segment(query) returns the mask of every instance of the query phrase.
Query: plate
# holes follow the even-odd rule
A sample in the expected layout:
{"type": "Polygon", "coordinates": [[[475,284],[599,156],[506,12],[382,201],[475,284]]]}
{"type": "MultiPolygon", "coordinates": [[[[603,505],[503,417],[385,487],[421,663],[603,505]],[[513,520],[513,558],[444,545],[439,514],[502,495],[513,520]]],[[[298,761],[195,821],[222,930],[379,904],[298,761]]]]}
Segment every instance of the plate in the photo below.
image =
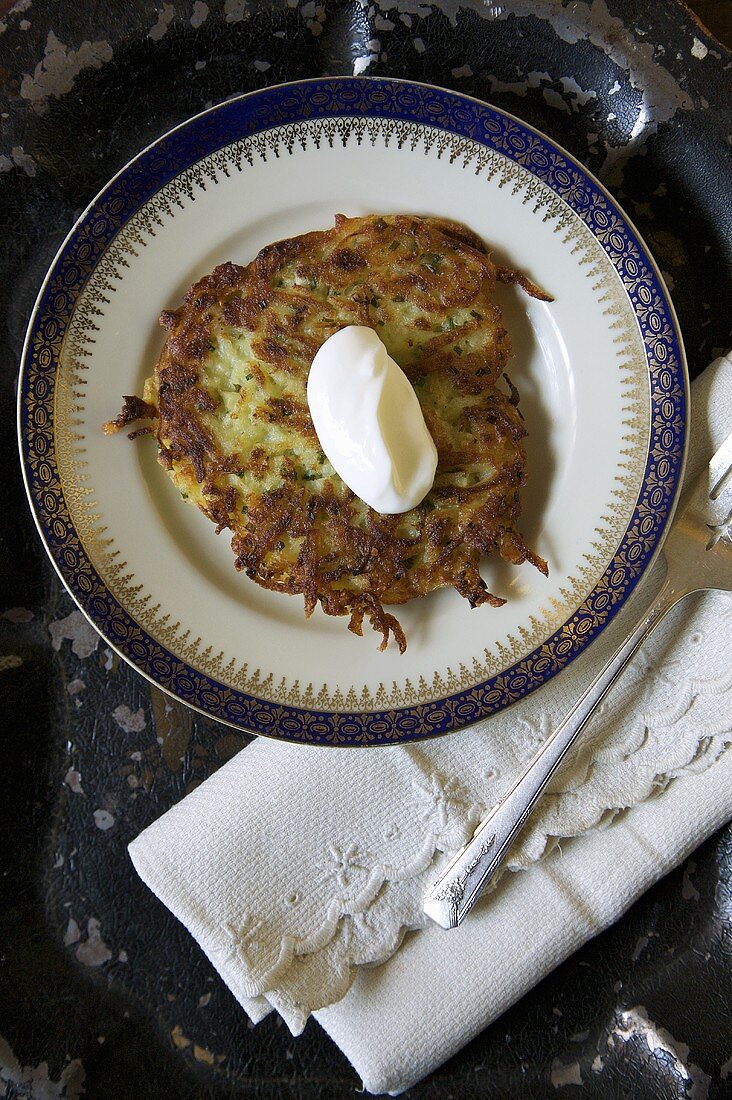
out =
{"type": "Polygon", "coordinates": [[[351,744],[404,743],[464,727],[511,704],[562,670],[612,619],[656,555],[675,502],[685,453],[687,377],[676,319],[660,275],[630,222],[596,180],[554,143],[516,118],[471,98],[424,85],[387,79],[335,78],[282,85],[222,103],[170,132],[131,161],[84,212],[61,248],[41,290],[26,338],[19,390],[19,435],[27,491],[47,551],[72,596],[110,645],[155,684],[212,717],[256,733],[304,742],[351,744]],[[509,599],[505,607],[471,610],[453,591],[443,591],[398,609],[409,643],[406,655],[376,649],[376,637],[349,635],[345,621],[317,613],[306,622],[299,599],[264,591],[235,573],[228,543],[200,513],[181,505],[177,492],[158,466],[151,441],[104,437],[100,427],[150,372],[164,337],[155,320],[161,309],[177,305],[189,284],[225,259],[245,263],[272,240],[332,224],[333,215],[404,212],[448,216],[466,223],[489,243],[496,258],[519,268],[555,296],[552,304],[535,302],[513,288],[502,288],[501,304],[516,353],[510,366],[529,431],[522,529],[529,542],[549,561],[550,575],[488,562],[483,573],[491,589],[509,599]]]}

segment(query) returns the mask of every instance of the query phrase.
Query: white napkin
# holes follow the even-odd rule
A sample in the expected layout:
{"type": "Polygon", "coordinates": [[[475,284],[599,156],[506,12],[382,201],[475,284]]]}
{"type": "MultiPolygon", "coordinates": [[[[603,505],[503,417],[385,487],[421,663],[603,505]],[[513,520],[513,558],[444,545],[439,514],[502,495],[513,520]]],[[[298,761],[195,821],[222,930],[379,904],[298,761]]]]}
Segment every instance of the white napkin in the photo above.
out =
{"type": "MultiPolygon", "coordinates": [[[[447,932],[432,926],[400,944],[405,930],[425,927],[421,897],[450,854],[461,844],[618,643],[658,583],[658,570],[628,615],[623,615],[572,666],[530,697],[477,726],[428,744],[372,750],[299,747],[258,739],[138,837],[129,848],[139,875],[193,934],[253,1021],[276,1008],[296,1035],[312,1012],[351,1060],[370,1092],[400,1092],[437,1067],[581,944],[617,919],[638,896],[732,815],[732,598],[713,595],[693,598],[674,613],[625,674],[572,762],[560,773],[515,847],[508,868],[526,873],[505,875],[460,929],[447,932]]],[[[693,480],[732,426],[732,358],[714,363],[695,384],[688,478],[693,480]]]]}

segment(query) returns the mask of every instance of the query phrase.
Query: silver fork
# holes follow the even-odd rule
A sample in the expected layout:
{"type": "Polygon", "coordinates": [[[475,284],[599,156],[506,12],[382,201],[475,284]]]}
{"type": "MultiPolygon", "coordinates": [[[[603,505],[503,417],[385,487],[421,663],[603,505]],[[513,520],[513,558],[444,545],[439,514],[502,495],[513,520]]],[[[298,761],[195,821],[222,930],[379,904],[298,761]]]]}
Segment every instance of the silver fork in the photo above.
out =
{"type": "Polygon", "coordinates": [[[732,592],[732,437],[731,433],[690,490],[683,496],[662,551],[667,565],[663,586],[643,618],[526,767],[513,786],[477,828],[473,836],[424,896],[424,912],[446,930],[460,924],[500,867],[510,847],[531,814],[545,788],[596,709],[651,632],[681,599],[696,592],[714,589],[732,592]]]}

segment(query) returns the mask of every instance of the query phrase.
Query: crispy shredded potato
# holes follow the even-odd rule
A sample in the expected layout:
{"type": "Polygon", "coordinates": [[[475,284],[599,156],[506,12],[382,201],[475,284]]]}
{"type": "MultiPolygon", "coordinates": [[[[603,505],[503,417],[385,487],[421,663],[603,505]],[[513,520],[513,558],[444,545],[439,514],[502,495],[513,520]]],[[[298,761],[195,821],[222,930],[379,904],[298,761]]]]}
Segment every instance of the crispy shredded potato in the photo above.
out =
{"type": "Polygon", "coordinates": [[[221,530],[231,529],[236,568],[267,589],[303,595],[308,617],[319,602],[326,614],[350,616],[349,629],[360,635],[365,617],[382,636],[382,650],[392,634],[402,652],[407,643],[397,619],[384,608],[451,585],[474,606],[506,602],[488,591],[478,569],[481,556],[496,552],[515,565],[528,561],[546,574],[546,563],[526,545],[517,528],[526,455],[520,442],[526,433],[516,390],[504,374],[511,348],[493,297],[497,280],[519,283],[531,295],[547,297],[517,272],[493,265],[482,242],[463,226],[440,219],[397,215],[348,219],[338,214],[334,229],[280,241],[264,249],[247,267],[224,263],[192,287],[180,308],[160,315],[169,335],[152,377],[146,382],[143,397],[126,398],[122,413],[104,429],[114,432],[139,419],[151,422],[131,435],[155,434],[160,461],[186,500],[198,506],[221,530]],[[439,454],[435,485],[419,506],[402,515],[380,515],[354,495],[335,472],[320,448],[307,405],[306,384],[311,362],[325,339],[351,324],[373,327],[414,387],[439,454]]]}

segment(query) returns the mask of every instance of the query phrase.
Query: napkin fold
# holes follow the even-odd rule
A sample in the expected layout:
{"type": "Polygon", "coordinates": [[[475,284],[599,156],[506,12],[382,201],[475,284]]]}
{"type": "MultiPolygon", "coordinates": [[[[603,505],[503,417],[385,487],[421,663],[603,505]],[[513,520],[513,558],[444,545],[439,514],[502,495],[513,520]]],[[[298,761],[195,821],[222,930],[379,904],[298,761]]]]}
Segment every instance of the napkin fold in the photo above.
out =
{"type": "Polygon", "coordinates": [[[645,801],[607,829],[594,830],[566,845],[525,874],[507,875],[488,904],[479,905],[459,928],[447,933],[434,924],[407,939],[398,954],[385,966],[361,969],[348,995],[339,1003],[316,1013],[316,1018],[353,1064],[368,1092],[398,1094],[429,1074],[471,1040],[584,943],[616,921],[654,882],[671,870],[732,815],[732,751],[727,751],[703,773],[676,780],[661,796],[645,801]]]}
{"type": "MultiPolygon", "coordinates": [[[[628,608],[572,666],[525,700],[471,729],[429,743],[374,751],[296,746],[258,739],[132,842],[129,853],[142,879],[192,933],[254,1022],[275,1008],[297,1035],[312,1012],[339,1045],[372,1092],[401,1092],[442,1063],[580,945],[616,920],[641,894],[732,815],[732,598],[711,593],[685,601],[651,639],[600,710],[571,762],[560,772],[511,852],[507,871],[460,929],[446,932],[428,924],[420,908],[424,891],[627,633],[661,581],[659,565],[628,608]],[[423,929],[401,946],[406,930],[423,929]]],[[[692,482],[732,427],[732,358],[719,359],[695,382],[687,479],[692,482]]]]}

